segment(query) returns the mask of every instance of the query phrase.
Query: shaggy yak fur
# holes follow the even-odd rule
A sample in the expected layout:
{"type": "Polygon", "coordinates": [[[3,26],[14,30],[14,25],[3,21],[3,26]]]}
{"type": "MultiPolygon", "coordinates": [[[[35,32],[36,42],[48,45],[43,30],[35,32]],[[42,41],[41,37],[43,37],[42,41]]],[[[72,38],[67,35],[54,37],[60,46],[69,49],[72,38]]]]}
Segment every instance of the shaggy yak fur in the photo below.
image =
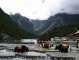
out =
{"type": "Polygon", "coordinates": [[[27,52],[29,51],[28,47],[27,47],[23,45],[15,47],[14,52],[20,53],[27,52]]]}
{"type": "Polygon", "coordinates": [[[65,46],[62,44],[59,45],[55,47],[55,51],[57,48],[62,54],[62,52],[66,53],[70,50],[71,52],[71,47],[66,45],[65,46]]]}

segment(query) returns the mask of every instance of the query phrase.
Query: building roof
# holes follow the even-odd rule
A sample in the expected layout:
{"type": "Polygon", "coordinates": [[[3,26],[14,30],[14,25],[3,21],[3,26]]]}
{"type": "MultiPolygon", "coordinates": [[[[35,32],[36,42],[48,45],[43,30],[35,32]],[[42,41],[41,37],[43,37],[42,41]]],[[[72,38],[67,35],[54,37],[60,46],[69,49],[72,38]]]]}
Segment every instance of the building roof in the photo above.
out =
{"type": "Polygon", "coordinates": [[[75,31],[75,34],[79,34],[79,29],[76,33],[75,31]]]}

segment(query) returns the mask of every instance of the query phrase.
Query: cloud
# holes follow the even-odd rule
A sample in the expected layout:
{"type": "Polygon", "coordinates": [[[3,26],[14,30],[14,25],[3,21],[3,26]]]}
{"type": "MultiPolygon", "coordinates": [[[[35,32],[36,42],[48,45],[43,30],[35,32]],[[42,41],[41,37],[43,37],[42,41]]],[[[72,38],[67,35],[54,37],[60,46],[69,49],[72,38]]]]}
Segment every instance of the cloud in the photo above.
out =
{"type": "Polygon", "coordinates": [[[61,4],[62,6],[60,7],[64,9],[64,13],[65,12],[69,14],[79,14],[79,0],[67,0],[69,1],[63,0],[61,4]]]}
{"type": "Polygon", "coordinates": [[[49,18],[47,17],[53,16],[58,13],[63,13],[64,12],[70,14],[79,14],[79,0],[0,0],[0,6],[6,13],[10,14],[10,12],[14,14],[17,13],[23,14],[22,15],[27,17],[31,19],[39,19],[43,20],[49,18]]]}

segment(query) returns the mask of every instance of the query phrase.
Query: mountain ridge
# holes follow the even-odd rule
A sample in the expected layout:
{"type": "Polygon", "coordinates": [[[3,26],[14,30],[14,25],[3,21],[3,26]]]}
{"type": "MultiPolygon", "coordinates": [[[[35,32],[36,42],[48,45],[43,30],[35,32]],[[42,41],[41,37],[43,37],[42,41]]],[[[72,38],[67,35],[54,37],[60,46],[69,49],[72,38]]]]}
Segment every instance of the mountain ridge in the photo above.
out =
{"type": "MultiPolygon", "coordinates": [[[[10,36],[6,39],[13,41],[11,40],[19,39],[21,39],[24,38],[22,39],[27,38],[33,38],[34,36],[34,35],[26,31],[19,26],[13,21],[12,21],[10,16],[7,14],[0,8],[0,39],[3,39],[3,35],[6,36],[10,36]]],[[[5,39],[4,38],[4,40],[5,40],[5,39]]]]}
{"type": "Polygon", "coordinates": [[[16,15],[10,15],[13,21],[15,22],[24,29],[29,32],[33,33],[34,31],[34,27],[32,23],[31,23],[29,19],[23,16],[18,13],[14,14],[16,15]]]}
{"type": "MultiPolygon", "coordinates": [[[[51,16],[50,18],[48,18],[48,23],[47,23],[47,26],[46,25],[43,28],[38,31],[41,31],[44,34],[43,32],[45,32],[46,29],[46,32],[56,27],[66,26],[65,25],[76,25],[76,24],[79,24],[79,14],[66,14],[66,13],[60,13],[55,15],[55,16],[51,16]],[[50,27],[50,28],[49,27],[50,27]],[[49,28],[49,29],[48,28],[49,28]]],[[[40,33],[40,32],[39,32],[40,33]]]]}
{"type": "MultiPolygon", "coordinates": [[[[56,14],[55,16],[50,16],[47,20],[43,20],[42,22],[41,20],[32,20],[30,21],[28,18],[29,21],[27,22],[33,25],[30,25],[30,26],[26,22],[24,26],[29,26],[28,28],[31,30],[32,30],[31,33],[35,34],[39,36],[49,31],[50,30],[57,27],[65,26],[65,25],[75,25],[75,24],[79,24],[79,17],[78,16],[79,16],[79,14],[66,14],[66,13],[58,13],[58,14],[56,14]],[[31,29],[31,28],[33,28],[31,29]],[[31,26],[31,27],[30,26],[31,26]]],[[[21,23],[23,20],[21,20],[21,23]]],[[[23,16],[22,17],[23,17],[23,16]]],[[[28,30],[28,29],[27,30],[28,30]]],[[[30,31],[29,32],[30,32],[30,31]]]]}

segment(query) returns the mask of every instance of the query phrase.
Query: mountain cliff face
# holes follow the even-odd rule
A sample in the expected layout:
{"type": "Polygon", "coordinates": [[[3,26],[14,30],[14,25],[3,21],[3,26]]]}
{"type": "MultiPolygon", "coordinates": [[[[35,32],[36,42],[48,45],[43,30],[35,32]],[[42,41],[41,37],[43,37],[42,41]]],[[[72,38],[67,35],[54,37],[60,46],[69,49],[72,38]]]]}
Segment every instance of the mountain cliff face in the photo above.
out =
{"type": "Polygon", "coordinates": [[[33,23],[35,31],[40,29],[44,26],[46,25],[44,24],[48,23],[44,20],[31,20],[31,23],[33,23]]]}
{"type": "Polygon", "coordinates": [[[34,26],[30,21],[29,19],[23,16],[22,16],[18,13],[14,14],[16,15],[10,15],[13,21],[14,21],[20,26],[27,31],[33,33],[34,31],[34,26]]]}
{"type": "Polygon", "coordinates": [[[55,23],[55,19],[51,17],[49,18],[47,18],[49,19],[44,21],[45,23],[45,25],[40,29],[36,31],[39,35],[41,35],[45,33],[49,30],[53,28],[55,23]]]}
{"type": "Polygon", "coordinates": [[[26,31],[19,26],[18,27],[18,23],[17,25],[14,21],[12,21],[9,15],[7,15],[0,7],[0,39],[4,39],[4,38],[10,40],[14,39],[12,40],[16,39],[29,38],[35,37],[34,36],[34,35],[26,31]],[[5,38],[5,37],[6,37],[7,38],[5,38]]]}
{"type": "Polygon", "coordinates": [[[78,24],[79,24],[79,14],[71,14],[62,13],[55,15],[56,18],[57,16],[60,22],[61,20],[62,25],[68,25],[71,24],[69,25],[73,24],[71,25],[78,24]]]}
{"type": "Polygon", "coordinates": [[[45,21],[39,20],[31,20],[31,21],[27,18],[23,16],[18,13],[14,14],[16,15],[10,15],[13,21],[17,22],[16,23],[27,31],[33,33],[33,34],[37,34],[38,36],[38,33],[37,33],[39,29],[40,29],[45,26],[47,22],[44,20],[45,21]]]}
{"type": "Polygon", "coordinates": [[[19,25],[27,31],[28,31],[34,34],[41,35],[45,33],[54,28],[68,25],[75,25],[79,24],[79,14],[71,14],[61,13],[57,14],[54,16],[49,17],[47,20],[41,20],[43,21],[39,20],[31,20],[31,22],[28,18],[24,17],[17,13],[18,14],[12,15],[11,14],[11,18],[14,19],[12,20],[18,23],[18,25],[19,25]]]}
{"type": "Polygon", "coordinates": [[[74,29],[75,29],[75,26],[76,26],[76,30],[78,28],[79,24],[79,14],[71,14],[61,13],[57,14],[54,16],[49,17],[48,20],[42,20],[44,21],[38,20],[31,20],[31,21],[27,18],[23,16],[21,16],[21,15],[17,13],[14,15],[8,16],[10,15],[7,15],[0,7],[0,39],[16,39],[29,38],[33,38],[36,36],[34,34],[36,34],[41,36],[42,35],[48,32],[48,35],[47,33],[46,37],[50,35],[52,34],[50,33],[54,33],[52,35],[58,36],[54,34],[57,34],[53,32],[57,32],[55,28],[60,28],[61,27],[60,31],[62,28],[63,30],[62,29],[63,33],[65,33],[63,32],[67,29],[70,29],[66,31],[68,32],[66,33],[62,35],[64,36],[68,35],[66,34],[69,33],[67,34],[72,33],[70,31],[74,29]],[[72,28],[70,28],[71,25],[72,28]],[[73,25],[74,27],[72,27],[73,25]],[[32,34],[30,33],[34,33],[32,34]],[[66,27],[67,26],[69,27],[66,27]]]}
{"type": "Polygon", "coordinates": [[[79,14],[70,14],[60,13],[54,16],[49,17],[48,20],[45,21],[47,22],[45,26],[38,30],[38,34],[40,35],[45,33],[54,28],[68,25],[75,25],[79,24],[79,14]]]}

